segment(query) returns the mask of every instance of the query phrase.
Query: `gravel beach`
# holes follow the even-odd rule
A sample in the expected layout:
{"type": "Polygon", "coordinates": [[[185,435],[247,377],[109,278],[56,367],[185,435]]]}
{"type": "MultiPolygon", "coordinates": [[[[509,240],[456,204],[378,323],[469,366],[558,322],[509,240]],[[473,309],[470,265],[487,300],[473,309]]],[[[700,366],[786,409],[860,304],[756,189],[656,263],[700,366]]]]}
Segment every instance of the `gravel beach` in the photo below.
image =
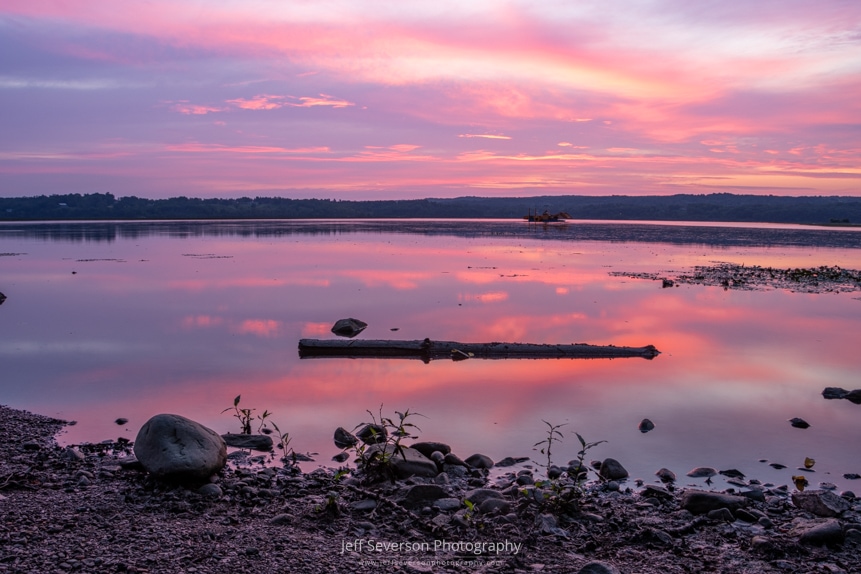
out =
{"type": "Polygon", "coordinates": [[[735,492],[715,493],[655,482],[635,491],[627,481],[594,482],[576,499],[576,505],[553,506],[552,487],[528,470],[505,472],[466,467],[430,477],[369,484],[324,469],[304,474],[293,468],[229,465],[205,484],[174,484],[157,481],[131,463],[130,444],[107,443],[63,448],[53,439],[66,422],[0,406],[0,572],[271,573],[375,572],[658,573],[756,573],[861,572],[861,502],[851,494],[809,490],[802,499],[794,489],[747,482],[735,492]]]}

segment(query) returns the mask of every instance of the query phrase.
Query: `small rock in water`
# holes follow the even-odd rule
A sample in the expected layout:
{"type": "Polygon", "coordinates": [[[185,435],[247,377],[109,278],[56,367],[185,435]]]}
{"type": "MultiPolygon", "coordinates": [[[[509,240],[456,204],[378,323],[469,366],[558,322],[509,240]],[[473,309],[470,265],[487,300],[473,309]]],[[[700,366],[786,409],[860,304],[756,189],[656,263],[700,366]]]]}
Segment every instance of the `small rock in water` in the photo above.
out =
{"type": "Polygon", "coordinates": [[[841,399],[845,398],[849,391],[842,388],[836,387],[828,387],[823,390],[822,394],[825,399],[841,399]]]}
{"type": "Polygon", "coordinates": [[[123,417],[119,417],[121,418],[117,418],[114,422],[118,425],[125,425],[127,422],[128,424],[128,419],[123,417]]]}
{"type": "Polygon", "coordinates": [[[654,423],[650,420],[648,418],[644,418],[639,424],[638,428],[641,433],[646,433],[654,429],[655,427],[654,423]]]}
{"type": "Polygon", "coordinates": [[[848,480],[854,480],[861,479],[861,475],[860,475],[856,473],[845,473],[842,477],[848,480]]]}
{"type": "Polygon", "coordinates": [[[789,420],[792,427],[797,428],[805,429],[810,427],[809,423],[803,419],[796,417],[789,420]]]}
{"type": "Polygon", "coordinates": [[[857,389],[851,391],[846,394],[844,398],[849,401],[856,405],[861,404],[861,389],[857,389]]]}
{"type": "Polygon", "coordinates": [[[687,473],[687,477],[698,478],[710,478],[718,474],[717,470],[711,467],[696,467],[687,473]]]}
{"type": "Polygon", "coordinates": [[[719,470],[719,474],[732,478],[736,478],[741,479],[745,478],[744,474],[736,469],[728,469],[726,470],[719,470]]]}
{"type": "Polygon", "coordinates": [[[0,293],[0,305],[4,304],[3,303],[7,298],[1,291],[0,293]]]}
{"type": "Polygon", "coordinates": [[[346,452],[342,452],[332,457],[332,460],[336,462],[341,463],[345,462],[349,457],[349,454],[346,452]]]}
{"type": "Polygon", "coordinates": [[[359,441],[354,435],[342,427],[338,427],[334,434],[334,443],[337,448],[345,449],[354,446],[359,441]]]}
{"type": "Polygon", "coordinates": [[[351,318],[337,320],[331,330],[335,335],[351,338],[355,337],[365,329],[368,325],[364,322],[360,320],[351,318]]]}
{"type": "Polygon", "coordinates": [[[676,479],[676,474],[669,470],[665,468],[661,468],[655,473],[661,481],[665,483],[674,482],[676,479]]]}
{"type": "Polygon", "coordinates": [[[363,443],[368,445],[385,443],[388,437],[388,433],[385,427],[377,424],[367,424],[359,430],[356,435],[363,443]]]}
{"type": "Polygon", "coordinates": [[[779,470],[787,468],[786,465],[785,465],[778,463],[771,463],[768,465],[775,469],[779,470]]]}

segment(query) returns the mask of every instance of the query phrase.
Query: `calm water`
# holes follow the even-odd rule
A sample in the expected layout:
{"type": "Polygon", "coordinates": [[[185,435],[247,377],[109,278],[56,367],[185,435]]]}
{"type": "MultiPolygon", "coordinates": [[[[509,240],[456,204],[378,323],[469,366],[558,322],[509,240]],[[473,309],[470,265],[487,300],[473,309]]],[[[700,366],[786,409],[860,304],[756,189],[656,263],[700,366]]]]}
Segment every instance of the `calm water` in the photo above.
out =
{"type": "Polygon", "coordinates": [[[859,492],[861,484],[841,478],[844,473],[861,473],[861,405],[821,398],[824,387],[861,388],[861,292],[829,294],[728,290],[694,285],[662,290],[660,283],[609,275],[614,271],[665,271],[718,262],[784,267],[834,265],[861,270],[861,231],[791,227],[580,223],[544,228],[515,221],[267,222],[18,224],[0,224],[0,290],[9,298],[0,308],[0,403],[79,422],[59,437],[65,443],[132,437],[147,418],[162,411],[183,414],[222,432],[239,430],[235,420],[222,412],[241,393],[243,406],[267,409],[298,451],[320,453],[310,467],[331,464],[333,430],[368,420],[367,410],[418,410],[422,439],[447,441],[461,457],[480,451],[493,457],[538,455],[531,447],[544,437],[544,420],[562,425],[567,438],[553,453],[559,463],[574,458],[579,446],[573,430],[590,440],[608,440],[589,454],[591,458],[617,457],[634,476],[652,481],[657,468],[671,468],[684,484],[703,484],[683,475],[694,466],[735,467],[751,477],[786,485],[806,456],[817,460],[811,483],[830,482],[859,492]],[[334,338],[329,327],[342,317],[356,317],[370,324],[360,338],[435,339],[480,342],[590,343],[656,347],[663,352],[657,359],[441,361],[362,359],[298,359],[299,338],[334,338]],[[793,429],[786,420],[801,416],[813,425],[807,430],[793,429]],[[657,427],[643,435],[636,426],[647,416],[657,427]],[[775,471],[759,459],[788,465],[775,471]],[[117,416],[130,419],[126,426],[114,425],[117,416]]]}

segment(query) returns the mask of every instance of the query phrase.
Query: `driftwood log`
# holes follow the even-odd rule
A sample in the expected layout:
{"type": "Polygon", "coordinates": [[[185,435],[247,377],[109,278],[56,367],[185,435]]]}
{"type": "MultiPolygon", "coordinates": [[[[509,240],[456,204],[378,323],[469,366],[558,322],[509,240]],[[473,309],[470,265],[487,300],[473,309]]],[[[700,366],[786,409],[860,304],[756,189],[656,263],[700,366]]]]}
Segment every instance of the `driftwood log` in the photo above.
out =
{"type": "Polygon", "coordinates": [[[586,359],[639,357],[651,360],[660,353],[652,344],[642,347],[631,347],[607,345],[575,344],[555,345],[551,344],[507,343],[494,342],[490,343],[464,343],[451,341],[413,340],[338,340],[300,339],[299,344],[299,358],[416,358],[427,362],[437,359],[464,360],[469,358],[492,359],[527,358],[533,359],[544,358],[571,358],[586,359]]]}

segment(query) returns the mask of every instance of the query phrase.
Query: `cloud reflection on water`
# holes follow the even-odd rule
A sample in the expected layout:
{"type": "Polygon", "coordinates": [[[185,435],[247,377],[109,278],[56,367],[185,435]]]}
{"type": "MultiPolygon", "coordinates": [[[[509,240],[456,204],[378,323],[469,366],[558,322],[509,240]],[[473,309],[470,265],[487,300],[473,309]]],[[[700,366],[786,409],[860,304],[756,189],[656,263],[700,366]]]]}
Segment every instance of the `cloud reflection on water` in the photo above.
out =
{"type": "MultiPolygon", "coordinates": [[[[226,433],[236,422],[220,412],[240,393],[244,405],[275,412],[274,420],[292,435],[294,449],[318,452],[321,465],[334,453],[331,431],[367,419],[366,409],[413,409],[427,416],[418,421],[425,438],[451,442],[464,457],[480,450],[496,458],[533,454],[530,447],[544,435],[543,418],[594,440],[610,441],[590,454],[619,458],[635,475],[648,480],[663,465],[682,475],[692,466],[738,467],[752,477],[787,482],[796,459],[815,455],[819,479],[840,483],[842,472],[861,472],[861,424],[857,405],[821,399],[825,386],[853,387],[859,366],[856,345],[846,334],[857,330],[861,305],[852,295],[735,291],[694,285],[662,290],[659,283],[608,275],[609,270],[660,271],[718,260],[752,264],[808,266],[860,262],[859,251],[845,248],[743,247],[722,248],[672,243],[541,240],[519,237],[396,234],[365,231],[334,234],[177,234],[119,235],[111,242],[70,243],[44,236],[1,236],[0,251],[28,254],[0,260],[6,302],[0,312],[0,352],[4,359],[4,404],[80,421],[65,434],[65,441],[95,441],[133,433],[146,418],[158,412],[179,412],[226,433]],[[477,360],[424,364],[416,360],[298,359],[296,344],[301,337],[329,338],[333,321],[350,315],[370,323],[362,338],[380,338],[639,345],[654,344],[664,353],[654,360],[477,360]],[[813,425],[806,431],[790,428],[787,419],[801,415],[813,425]],[[762,457],[789,465],[782,475],[756,461],[762,457]],[[657,429],[643,436],[635,427],[644,416],[654,421],[657,429]],[[131,419],[127,431],[111,423],[118,415],[131,419]]],[[[576,437],[569,434],[557,454],[562,462],[576,455],[576,437]]]]}

